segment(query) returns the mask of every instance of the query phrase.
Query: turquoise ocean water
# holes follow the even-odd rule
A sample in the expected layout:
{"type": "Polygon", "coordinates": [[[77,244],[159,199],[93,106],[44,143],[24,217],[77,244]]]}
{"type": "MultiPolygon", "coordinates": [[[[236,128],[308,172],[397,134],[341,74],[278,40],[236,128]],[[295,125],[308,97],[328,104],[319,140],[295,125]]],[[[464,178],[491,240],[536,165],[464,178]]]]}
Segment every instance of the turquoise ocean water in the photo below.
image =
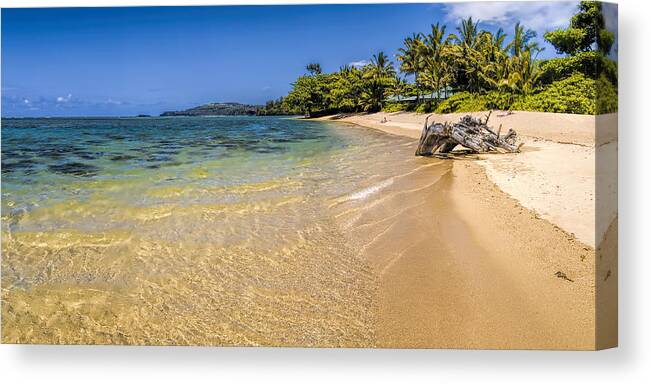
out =
{"type": "Polygon", "coordinates": [[[232,345],[373,346],[377,306],[377,276],[361,256],[365,236],[349,236],[358,218],[365,214],[370,239],[385,227],[401,205],[403,193],[415,187],[406,182],[417,169],[431,166],[429,160],[413,157],[414,140],[333,122],[306,121],[279,117],[173,117],[169,118],[90,118],[2,119],[2,335],[5,342],[232,345]],[[390,210],[381,204],[391,198],[390,210]]]}

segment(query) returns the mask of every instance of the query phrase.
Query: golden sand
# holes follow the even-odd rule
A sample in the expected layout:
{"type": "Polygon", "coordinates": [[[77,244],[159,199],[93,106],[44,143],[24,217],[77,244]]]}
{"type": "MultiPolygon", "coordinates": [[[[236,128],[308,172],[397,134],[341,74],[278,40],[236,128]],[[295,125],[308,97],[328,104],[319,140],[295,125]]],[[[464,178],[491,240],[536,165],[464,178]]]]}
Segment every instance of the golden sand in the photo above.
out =
{"type": "MultiPolygon", "coordinates": [[[[435,186],[405,201],[420,202],[414,209],[404,211],[373,240],[374,245],[365,245],[366,258],[380,271],[380,316],[378,336],[380,345],[402,347],[596,349],[617,345],[617,224],[616,183],[617,119],[615,114],[598,117],[516,111],[512,114],[498,113],[491,116],[491,123],[516,129],[525,142],[522,154],[481,156],[482,161],[457,160],[435,186]],[[554,193],[544,193],[551,186],[556,186],[554,193]]],[[[426,115],[410,113],[377,114],[334,117],[341,121],[417,139],[426,115]]],[[[433,121],[454,121],[464,114],[433,115],[433,121]]],[[[474,116],[485,116],[488,112],[479,112],[474,116]]],[[[396,200],[394,210],[403,205],[396,200]]]]}
{"type": "MultiPolygon", "coordinates": [[[[2,341],[6,343],[72,343],[186,345],[230,345],[463,348],[590,349],[614,345],[617,336],[611,332],[599,345],[596,340],[595,289],[616,295],[616,260],[611,249],[616,242],[616,223],[608,232],[608,268],[595,271],[596,251],[497,188],[480,165],[470,160],[450,161],[413,157],[415,129],[376,123],[365,125],[409,138],[383,138],[370,129],[362,132],[372,145],[361,157],[328,159],[327,166],[341,173],[361,177],[357,189],[333,194],[319,173],[307,196],[292,179],[279,184],[297,192],[240,205],[161,207],[134,210],[128,218],[138,222],[138,231],[79,231],[2,233],[2,341]]],[[[267,183],[240,188],[236,193],[267,192],[281,187],[267,183]]],[[[600,323],[612,329],[612,318],[604,303],[600,323]]],[[[165,190],[154,192],[166,196],[183,192],[165,190]]],[[[88,215],[100,214],[89,207],[88,215]]]]}
{"type": "MultiPolygon", "coordinates": [[[[490,180],[524,206],[554,224],[559,226],[593,248],[603,239],[606,231],[617,216],[617,114],[595,116],[587,115],[517,111],[513,112],[493,111],[488,124],[496,128],[502,126],[503,132],[509,129],[515,129],[524,143],[521,154],[494,154],[480,156],[479,164],[484,167],[490,180]]],[[[394,134],[418,139],[426,114],[396,112],[353,115],[344,117],[336,117],[338,121],[348,122],[394,134]]],[[[455,121],[467,113],[431,114],[430,121],[442,122],[455,121]]],[[[475,117],[485,118],[489,111],[469,113],[475,117]]]]}

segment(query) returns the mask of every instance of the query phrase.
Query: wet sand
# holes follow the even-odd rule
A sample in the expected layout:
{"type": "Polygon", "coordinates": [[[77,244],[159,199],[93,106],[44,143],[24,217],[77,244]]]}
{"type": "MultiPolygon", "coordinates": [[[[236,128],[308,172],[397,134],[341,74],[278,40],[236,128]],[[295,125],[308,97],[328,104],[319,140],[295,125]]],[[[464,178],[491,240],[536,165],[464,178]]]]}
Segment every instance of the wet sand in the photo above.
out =
{"type": "MultiPolygon", "coordinates": [[[[594,249],[501,190],[487,174],[480,162],[471,159],[450,161],[412,156],[419,130],[382,124],[382,130],[398,136],[390,136],[372,129],[337,127],[339,134],[356,136],[360,144],[355,150],[333,153],[301,167],[296,175],[273,186],[270,200],[268,185],[246,185],[239,191],[247,203],[232,205],[157,206],[126,215],[137,223],[137,232],[103,231],[93,234],[76,231],[3,233],[2,342],[190,345],[246,345],[340,347],[566,349],[587,350],[614,345],[616,334],[611,332],[598,343],[596,321],[612,330],[611,300],[595,307],[595,289],[605,292],[602,298],[616,296],[616,221],[607,232],[608,243],[598,257],[594,249]],[[608,263],[601,263],[595,279],[596,256],[608,263]]],[[[95,207],[99,202],[75,208],[78,212],[95,207]]],[[[36,211],[22,220],[41,220],[36,211]]]]}
{"type": "MultiPolygon", "coordinates": [[[[448,164],[449,169],[435,183],[413,195],[387,200],[385,210],[401,212],[390,220],[360,217],[355,236],[368,237],[368,243],[364,245],[364,256],[378,271],[380,282],[380,304],[378,345],[394,347],[413,347],[559,349],[588,350],[616,345],[616,316],[612,316],[616,301],[616,205],[608,207],[615,215],[607,217],[611,226],[603,230],[603,247],[595,251],[594,246],[525,205],[517,194],[518,199],[499,188],[510,183],[495,184],[495,179],[490,177],[492,161],[457,160],[448,164]],[[377,225],[376,235],[362,234],[377,225]],[[600,293],[598,309],[595,303],[597,288],[600,293]]],[[[590,139],[581,124],[576,144],[561,144],[553,134],[549,139],[525,137],[525,153],[498,160],[507,163],[518,156],[525,157],[517,160],[531,165],[526,151],[539,151],[542,159],[558,156],[549,147],[560,146],[562,156],[583,147],[589,154],[578,152],[584,165],[594,160],[594,148],[589,146],[590,139]],[[532,143],[541,141],[547,146],[532,149],[532,143]]],[[[577,202],[589,212],[569,212],[575,222],[588,221],[584,232],[594,234],[595,162],[577,174],[569,170],[570,189],[578,182],[592,190],[592,196],[575,192],[567,204],[577,202]],[[587,182],[581,176],[592,177],[587,182]]],[[[379,123],[384,116],[375,114],[348,117],[341,120],[399,135],[417,138],[421,128],[416,126],[414,114],[390,116],[399,122],[379,123]]],[[[612,203],[613,186],[607,181],[600,194],[604,201],[612,203]]],[[[544,176],[560,183],[558,177],[547,168],[544,176]]],[[[553,207],[558,196],[549,196],[543,203],[553,207]]],[[[614,178],[607,168],[606,181],[614,178]]],[[[612,137],[602,144],[613,145],[612,137]]]]}
{"type": "Polygon", "coordinates": [[[379,305],[377,346],[407,348],[501,348],[594,349],[594,283],[593,274],[594,252],[548,222],[541,220],[492,185],[486,178],[480,166],[468,161],[448,162],[443,173],[439,167],[424,170],[397,181],[383,192],[384,196],[380,202],[347,213],[351,238],[363,240],[362,255],[374,269],[379,279],[379,305]],[[570,281],[554,276],[559,271],[564,273],[570,281]]]}
{"type": "MultiPolygon", "coordinates": [[[[617,113],[599,116],[517,111],[510,113],[503,111],[493,111],[488,124],[497,129],[501,124],[503,132],[514,128],[523,142],[522,152],[516,156],[509,154],[482,155],[478,163],[484,167],[490,180],[524,206],[575,236],[584,243],[594,248],[603,238],[604,234],[616,217],[617,184],[615,176],[617,172],[617,113]]],[[[388,133],[418,139],[427,114],[396,112],[327,117],[321,119],[333,119],[381,130],[388,133]]],[[[457,121],[467,113],[432,114],[429,120],[438,122],[457,121]]],[[[488,111],[469,113],[475,117],[486,118],[488,111]]]]}

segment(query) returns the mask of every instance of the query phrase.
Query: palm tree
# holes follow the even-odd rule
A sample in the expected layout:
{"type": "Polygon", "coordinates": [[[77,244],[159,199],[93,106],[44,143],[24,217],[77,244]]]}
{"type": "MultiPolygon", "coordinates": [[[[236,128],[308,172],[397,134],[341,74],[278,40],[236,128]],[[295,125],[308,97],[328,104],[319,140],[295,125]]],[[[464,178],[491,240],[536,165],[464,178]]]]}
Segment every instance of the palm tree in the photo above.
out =
{"type": "Polygon", "coordinates": [[[387,55],[381,50],[378,54],[374,54],[369,65],[369,73],[372,78],[380,80],[391,79],[395,76],[396,72],[393,63],[389,59],[387,55]]]}
{"type": "Polygon", "coordinates": [[[494,34],[482,30],[478,36],[478,41],[476,45],[476,49],[470,51],[471,53],[467,56],[469,66],[466,69],[472,77],[477,88],[484,91],[498,89],[501,80],[506,76],[509,56],[504,45],[504,41],[506,36],[501,28],[494,34]]]}
{"type": "Polygon", "coordinates": [[[537,56],[541,50],[536,48],[527,48],[516,56],[512,56],[510,60],[508,76],[500,83],[514,93],[529,94],[535,90],[539,80],[541,73],[537,59],[537,56]]]}
{"type": "Polygon", "coordinates": [[[438,96],[442,86],[446,86],[450,78],[450,67],[446,56],[450,38],[446,38],[445,33],[446,27],[438,24],[431,26],[431,32],[425,38],[422,51],[424,64],[424,74],[427,82],[431,89],[436,91],[438,96]]]}
{"type": "Polygon", "coordinates": [[[475,48],[478,40],[479,31],[478,26],[479,22],[473,22],[472,17],[467,18],[469,19],[462,20],[460,25],[461,26],[457,27],[458,36],[453,35],[459,44],[468,48],[475,48]]]}
{"type": "Polygon", "coordinates": [[[382,108],[388,89],[392,88],[396,73],[393,63],[389,60],[388,56],[381,51],[373,56],[370,63],[364,67],[364,79],[366,79],[364,97],[366,106],[366,110],[371,110],[375,111],[382,108]]]}
{"type": "Polygon", "coordinates": [[[405,38],[403,44],[405,46],[398,49],[398,54],[396,57],[400,63],[400,71],[408,75],[413,75],[417,93],[417,103],[420,97],[420,86],[419,75],[422,69],[423,62],[422,57],[422,48],[423,44],[422,39],[423,35],[419,33],[415,33],[410,37],[405,38]]]}
{"type": "Polygon", "coordinates": [[[506,57],[508,49],[504,45],[507,36],[504,32],[502,28],[499,28],[497,32],[494,35],[489,33],[490,38],[489,47],[490,59],[494,61],[500,61],[506,57]]]}
{"type": "Polygon", "coordinates": [[[539,47],[538,43],[533,40],[537,34],[534,31],[527,29],[518,22],[514,25],[514,34],[513,38],[505,48],[510,55],[506,62],[503,73],[500,74],[502,79],[499,83],[499,88],[505,88],[514,93],[528,94],[534,91],[537,85],[540,76],[540,72],[537,57],[543,49],[539,47]]]}
{"type": "Polygon", "coordinates": [[[408,83],[405,78],[401,78],[400,76],[396,75],[394,80],[393,85],[390,90],[391,94],[394,96],[401,96],[404,94],[408,87],[408,83]]]}
{"type": "Polygon", "coordinates": [[[358,111],[360,108],[360,101],[363,88],[363,82],[362,73],[359,69],[348,65],[343,65],[334,77],[334,82],[335,86],[330,89],[331,98],[334,106],[341,111],[347,112],[352,111],[358,111]]]}
{"type": "Polygon", "coordinates": [[[340,74],[347,74],[351,72],[351,70],[353,67],[347,64],[340,66],[339,71],[340,74]]]}
{"type": "Polygon", "coordinates": [[[306,66],[306,70],[312,75],[317,75],[322,73],[322,69],[319,63],[310,63],[306,66]]]}
{"type": "Polygon", "coordinates": [[[514,36],[512,40],[507,47],[511,51],[511,56],[515,57],[519,57],[522,53],[528,49],[533,50],[538,48],[538,43],[530,41],[536,37],[536,32],[529,29],[525,30],[524,26],[517,22],[514,28],[514,36]]]}
{"type": "Polygon", "coordinates": [[[480,90],[480,86],[479,73],[482,69],[482,63],[481,56],[477,50],[479,43],[484,32],[480,32],[478,25],[480,22],[474,22],[470,17],[461,21],[461,23],[457,28],[458,34],[451,34],[450,39],[456,43],[451,51],[451,58],[453,63],[455,76],[458,86],[472,92],[476,92],[480,90]]]}
{"type": "Polygon", "coordinates": [[[362,99],[363,109],[368,112],[373,112],[378,111],[382,109],[383,103],[385,96],[385,84],[379,79],[371,79],[367,80],[366,84],[362,93],[362,99]]]}

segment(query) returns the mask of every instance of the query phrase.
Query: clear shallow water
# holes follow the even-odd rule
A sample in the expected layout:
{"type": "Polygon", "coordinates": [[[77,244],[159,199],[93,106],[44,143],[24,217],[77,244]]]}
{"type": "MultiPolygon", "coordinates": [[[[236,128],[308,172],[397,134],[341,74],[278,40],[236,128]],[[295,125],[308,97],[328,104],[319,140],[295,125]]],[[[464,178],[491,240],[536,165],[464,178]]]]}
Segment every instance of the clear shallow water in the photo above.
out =
{"type": "MultiPolygon", "coordinates": [[[[195,203],[234,203],[242,198],[241,188],[265,189],[286,178],[324,152],[340,150],[350,144],[319,123],[294,121],[280,118],[226,117],[195,118],[106,119],[4,119],[2,133],[3,213],[19,215],[37,208],[73,201],[80,204],[100,200],[104,203],[127,204],[137,207],[148,207],[168,203],[184,205],[195,203]]],[[[40,222],[46,228],[61,228],[61,223],[40,222]]],[[[78,216],[74,219],[79,226],[84,223],[78,216]]],[[[96,216],[89,225],[98,225],[96,216]]]]}
{"type": "Polygon", "coordinates": [[[271,117],[184,117],[180,118],[70,119],[2,119],[2,258],[3,342],[171,344],[374,346],[377,309],[377,276],[360,255],[361,245],[346,235],[358,211],[379,203],[385,197],[383,191],[395,188],[393,181],[429,165],[427,160],[414,158],[412,140],[339,124],[271,117]]]}

